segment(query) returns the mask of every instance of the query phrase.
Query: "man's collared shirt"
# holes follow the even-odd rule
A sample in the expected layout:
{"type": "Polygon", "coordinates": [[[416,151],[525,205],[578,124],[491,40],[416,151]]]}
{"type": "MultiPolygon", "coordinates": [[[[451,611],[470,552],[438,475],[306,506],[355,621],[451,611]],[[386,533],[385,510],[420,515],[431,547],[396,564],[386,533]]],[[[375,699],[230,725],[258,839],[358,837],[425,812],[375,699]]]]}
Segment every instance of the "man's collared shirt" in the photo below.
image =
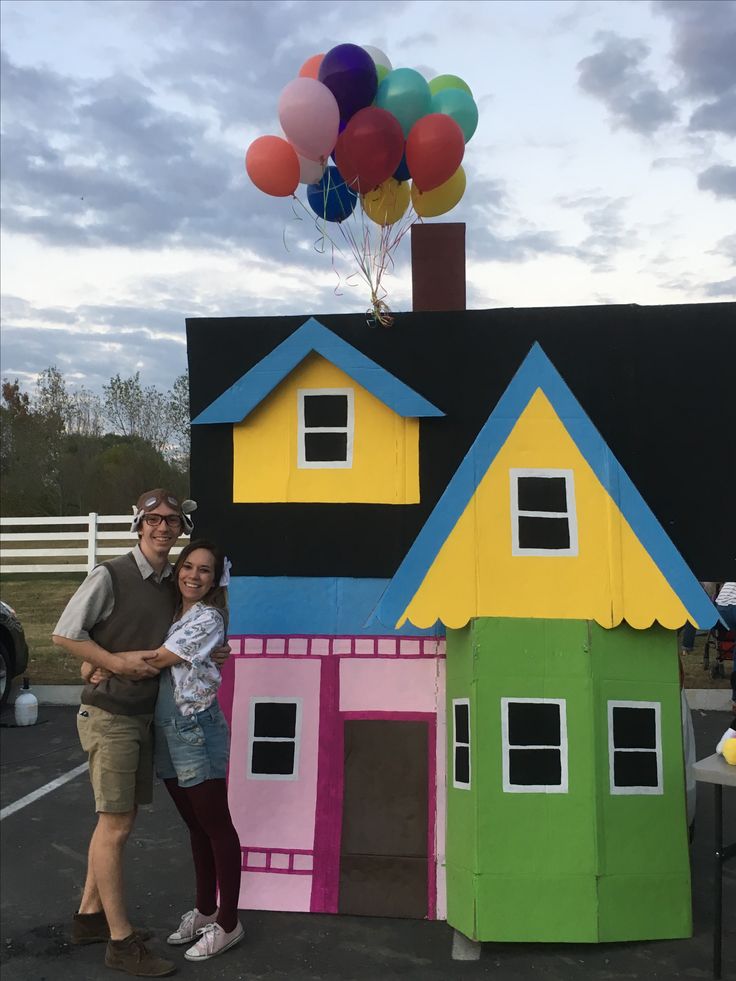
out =
{"type": "MultiPolygon", "coordinates": [[[[75,641],[87,641],[91,639],[90,632],[95,625],[105,620],[112,614],[114,607],[114,595],[111,575],[105,565],[101,564],[92,570],[69,601],[54,630],[54,634],[75,641]]],[[[170,577],[173,573],[173,566],[168,562],[160,574],[155,571],[144,555],[138,544],[131,550],[142,579],[152,578],[158,583],[170,577]]]]}

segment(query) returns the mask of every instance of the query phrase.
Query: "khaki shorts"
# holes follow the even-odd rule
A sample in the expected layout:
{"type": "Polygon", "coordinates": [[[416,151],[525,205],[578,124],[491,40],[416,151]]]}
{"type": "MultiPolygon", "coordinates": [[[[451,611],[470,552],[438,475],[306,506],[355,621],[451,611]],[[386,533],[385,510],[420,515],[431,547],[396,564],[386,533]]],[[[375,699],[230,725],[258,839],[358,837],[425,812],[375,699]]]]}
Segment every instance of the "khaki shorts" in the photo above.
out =
{"type": "Polygon", "coordinates": [[[138,805],[151,803],[153,794],[152,747],[152,714],[131,716],[117,715],[96,707],[82,704],[77,716],[77,727],[82,747],[89,756],[89,768],[97,812],[114,813],[128,813],[138,805]]]}

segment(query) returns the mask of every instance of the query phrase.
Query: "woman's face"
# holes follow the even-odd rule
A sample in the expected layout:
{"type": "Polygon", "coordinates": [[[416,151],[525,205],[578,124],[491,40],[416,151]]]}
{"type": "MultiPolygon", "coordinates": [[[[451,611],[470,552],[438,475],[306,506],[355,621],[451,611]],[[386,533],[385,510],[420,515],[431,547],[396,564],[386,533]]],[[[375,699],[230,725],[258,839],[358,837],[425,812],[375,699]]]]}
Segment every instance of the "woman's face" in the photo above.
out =
{"type": "Polygon", "coordinates": [[[184,603],[189,606],[201,600],[207,595],[214,585],[215,567],[215,557],[208,549],[198,548],[189,553],[179,569],[177,584],[184,603]]]}

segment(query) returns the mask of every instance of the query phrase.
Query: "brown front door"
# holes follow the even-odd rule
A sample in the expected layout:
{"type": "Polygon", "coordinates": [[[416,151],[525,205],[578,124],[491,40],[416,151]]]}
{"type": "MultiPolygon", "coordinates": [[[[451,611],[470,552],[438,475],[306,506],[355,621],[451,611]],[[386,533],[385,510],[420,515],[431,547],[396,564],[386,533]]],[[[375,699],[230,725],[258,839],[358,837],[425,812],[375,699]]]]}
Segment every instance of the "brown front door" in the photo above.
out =
{"type": "Polygon", "coordinates": [[[351,914],[423,918],[428,915],[428,732],[428,723],[419,721],[369,720],[345,720],[344,727],[344,798],[338,912],[351,914]]]}

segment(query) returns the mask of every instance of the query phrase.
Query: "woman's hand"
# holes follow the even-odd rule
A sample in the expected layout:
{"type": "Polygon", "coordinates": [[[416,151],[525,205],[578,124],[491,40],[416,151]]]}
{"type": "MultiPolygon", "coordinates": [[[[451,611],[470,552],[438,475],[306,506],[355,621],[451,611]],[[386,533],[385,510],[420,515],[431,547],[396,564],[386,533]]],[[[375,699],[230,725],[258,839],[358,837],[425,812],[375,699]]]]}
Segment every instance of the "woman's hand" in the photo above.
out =
{"type": "Polygon", "coordinates": [[[106,680],[112,676],[112,672],[104,668],[97,667],[86,661],[81,664],[81,675],[84,682],[95,685],[100,683],[101,681],[106,680]]]}

